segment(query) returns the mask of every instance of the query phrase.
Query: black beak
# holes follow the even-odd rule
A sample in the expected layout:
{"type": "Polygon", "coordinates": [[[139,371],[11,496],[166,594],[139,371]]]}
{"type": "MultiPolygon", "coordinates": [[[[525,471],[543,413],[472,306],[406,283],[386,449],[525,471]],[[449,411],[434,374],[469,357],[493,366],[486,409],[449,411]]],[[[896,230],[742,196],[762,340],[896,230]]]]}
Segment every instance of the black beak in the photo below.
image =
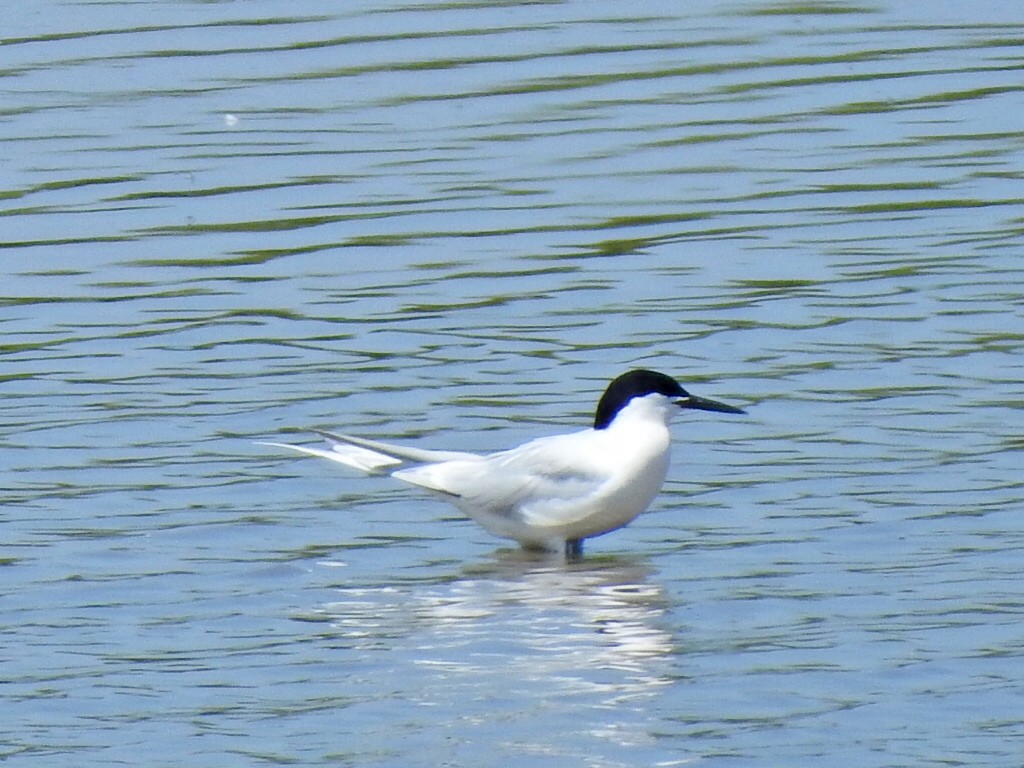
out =
{"type": "Polygon", "coordinates": [[[676,401],[676,404],[683,408],[702,410],[734,414],[746,414],[744,410],[710,399],[700,397],[693,395],[687,394],[687,396],[676,401]]]}

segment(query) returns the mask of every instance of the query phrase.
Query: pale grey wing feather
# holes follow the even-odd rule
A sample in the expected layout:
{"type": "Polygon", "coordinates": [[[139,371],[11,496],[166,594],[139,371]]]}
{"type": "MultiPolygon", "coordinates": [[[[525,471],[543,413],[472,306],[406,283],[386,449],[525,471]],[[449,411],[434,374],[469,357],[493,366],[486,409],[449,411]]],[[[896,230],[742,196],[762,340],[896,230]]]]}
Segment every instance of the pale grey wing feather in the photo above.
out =
{"type": "Polygon", "coordinates": [[[368,473],[380,473],[400,466],[408,462],[417,463],[449,462],[455,460],[478,460],[478,455],[469,453],[418,449],[318,430],[313,430],[328,441],[329,449],[275,442],[265,442],[261,444],[284,448],[308,455],[319,457],[355,468],[368,473]]]}
{"type": "MultiPolygon", "coordinates": [[[[465,459],[475,459],[479,458],[477,454],[462,452],[420,449],[362,438],[355,437],[327,431],[312,430],[329,441],[333,450],[343,450],[354,445],[386,456],[416,463],[431,463],[465,459]]],[[[403,461],[393,461],[395,465],[403,461]]]]}
{"type": "Polygon", "coordinates": [[[287,449],[300,453],[325,459],[371,473],[377,473],[384,467],[402,464],[401,460],[356,446],[348,446],[351,450],[344,452],[340,452],[332,448],[328,449],[274,442],[261,442],[257,444],[287,449]]]}

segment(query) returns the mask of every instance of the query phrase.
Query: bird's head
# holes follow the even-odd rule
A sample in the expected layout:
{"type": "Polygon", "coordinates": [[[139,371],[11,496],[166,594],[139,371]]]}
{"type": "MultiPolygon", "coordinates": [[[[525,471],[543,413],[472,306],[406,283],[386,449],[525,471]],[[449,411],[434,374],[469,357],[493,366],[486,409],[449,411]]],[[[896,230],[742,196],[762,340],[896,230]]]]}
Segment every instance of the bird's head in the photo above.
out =
{"type": "Polygon", "coordinates": [[[734,414],[744,414],[743,410],[717,401],[690,394],[673,378],[664,374],[648,370],[633,370],[619,376],[611,382],[600,399],[596,410],[594,428],[600,430],[609,426],[617,414],[635,398],[651,395],[659,395],[670,399],[677,407],[734,414]]]}

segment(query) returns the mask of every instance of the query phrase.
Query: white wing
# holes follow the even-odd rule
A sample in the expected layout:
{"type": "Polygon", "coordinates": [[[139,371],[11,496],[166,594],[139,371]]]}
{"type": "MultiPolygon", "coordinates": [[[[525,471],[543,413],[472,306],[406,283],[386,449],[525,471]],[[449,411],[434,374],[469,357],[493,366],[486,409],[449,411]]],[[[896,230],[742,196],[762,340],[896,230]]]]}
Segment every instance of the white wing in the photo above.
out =
{"type": "Polygon", "coordinates": [[[396,478],[434,491],[457,497],[457,505],[473,517],[492,516],[533,527],[547,528],[574,523],[592,513],[594,500],[610,477],[603,463],[592,456],[592,444],[579,439],[586,434],[592,442],[593,431],[537,439],[509,451],[400,470],[393,473],[396,478]]]}

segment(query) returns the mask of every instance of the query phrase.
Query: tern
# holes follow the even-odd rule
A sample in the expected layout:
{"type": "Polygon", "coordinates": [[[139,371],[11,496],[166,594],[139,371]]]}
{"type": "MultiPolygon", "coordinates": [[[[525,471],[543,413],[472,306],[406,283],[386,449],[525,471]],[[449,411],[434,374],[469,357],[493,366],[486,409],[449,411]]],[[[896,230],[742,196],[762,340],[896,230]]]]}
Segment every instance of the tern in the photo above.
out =
{"type": "Polygon", "coordinates": [[[529,549],[563,550],[569,558],[582,555],[582,541],[624,527],[647,509],[663,486],[669,466],[670,444],[669,421],[682,408],[734,414],[746,413],[742,409],[689,393],[671,376],[648,370],[632,370],[612,380],[599,401],[592,429],[538,438],[506,451],[487,454],[421,449],[317,430],[313,430],[327,440],[327,448],[271,442],[265,444],[323,458],[372,474],[384,474],[442,497],[495,536],[512,539],[529,549]]]}

